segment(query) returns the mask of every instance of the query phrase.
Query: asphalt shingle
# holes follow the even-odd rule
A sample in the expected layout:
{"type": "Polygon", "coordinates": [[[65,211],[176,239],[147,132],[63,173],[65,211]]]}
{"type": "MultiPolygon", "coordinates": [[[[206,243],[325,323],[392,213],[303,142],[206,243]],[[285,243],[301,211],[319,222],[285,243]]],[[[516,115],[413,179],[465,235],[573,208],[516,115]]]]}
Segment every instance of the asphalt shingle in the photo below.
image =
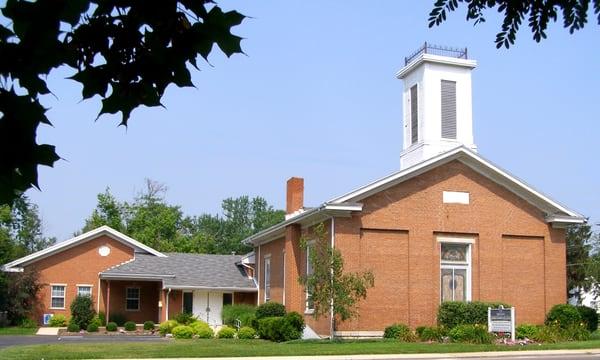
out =
{"type": "Polygon", "coordinates": [[[102,272],[102,276],[135,274],[144,275],[164,276],[163,280],[165,287],[192,286],[214,288],[227,288],[256,289],[254,281],[247,276],[242,268],[236,264],[242,259],[242,255],[223,255],[176,253],[165,253],[166,257],[161,257],[145,254],[136,254],[135,259],[102,272]]]}

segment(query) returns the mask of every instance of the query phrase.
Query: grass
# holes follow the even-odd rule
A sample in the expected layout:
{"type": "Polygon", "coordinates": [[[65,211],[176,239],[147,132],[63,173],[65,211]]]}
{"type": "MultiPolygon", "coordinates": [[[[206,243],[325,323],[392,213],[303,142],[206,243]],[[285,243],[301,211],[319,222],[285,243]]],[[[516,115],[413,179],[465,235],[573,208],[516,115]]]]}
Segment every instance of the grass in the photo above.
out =
{"type": "Polygon", "coordinates": [[[349,341],[298,341],[286,343],[275,343],[259,340],[243,340],[212,339],[208,340],[178,340],[153,343],[110,343],[110,350],[107,350],[107,343],[97,344],[92,343],[35,345],[27,346],[13,346],[0,350],[0,358],[5,360],[14,359],[32,359],[36,358],[53,359],[110,358],[203,357],[273,356],[332,355],[369,354],[397,354],[442,353],[498,351],[525,350],[573,349],[588,349],[600,347],[600,340],[551,344],[543,345],[515,346],[451,344],[403,343],[391,340],[349,341]]]}
{"type": "Polygon", "coordinates": [[[37,331],[37,328],[33,328],[13,327],[0,327],[0,336],[5,335],[35,335],[37,331]]]}

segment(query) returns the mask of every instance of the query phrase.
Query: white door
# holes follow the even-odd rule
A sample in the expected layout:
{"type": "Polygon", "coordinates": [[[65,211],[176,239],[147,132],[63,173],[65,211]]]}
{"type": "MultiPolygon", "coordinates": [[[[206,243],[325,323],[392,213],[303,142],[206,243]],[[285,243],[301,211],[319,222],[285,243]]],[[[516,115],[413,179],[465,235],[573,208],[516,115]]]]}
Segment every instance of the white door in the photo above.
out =
{"type": "Polygon", "coordinates": [[[193,314],[199,319],[206,322],[210,325],[222,325],[222,315],[223,293],[218,292],[194,291],[193,300],[193,314]]]}

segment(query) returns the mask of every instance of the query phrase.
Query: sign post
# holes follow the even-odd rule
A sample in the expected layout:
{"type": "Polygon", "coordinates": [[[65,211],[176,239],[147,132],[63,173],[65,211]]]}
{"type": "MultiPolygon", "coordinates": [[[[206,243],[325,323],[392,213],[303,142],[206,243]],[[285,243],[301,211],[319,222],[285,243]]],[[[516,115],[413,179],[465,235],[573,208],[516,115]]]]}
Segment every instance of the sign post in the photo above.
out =
{"type": "Polygon", "coordinates": [[[515,311],[514,307],[505,309],[501,304],[500,307],[496,309],[492,309],[491,307],[488,307],[488,332],[499,332],[503,333],[510,332],[511,334],[511,340],[515,342],[515,311]]]}

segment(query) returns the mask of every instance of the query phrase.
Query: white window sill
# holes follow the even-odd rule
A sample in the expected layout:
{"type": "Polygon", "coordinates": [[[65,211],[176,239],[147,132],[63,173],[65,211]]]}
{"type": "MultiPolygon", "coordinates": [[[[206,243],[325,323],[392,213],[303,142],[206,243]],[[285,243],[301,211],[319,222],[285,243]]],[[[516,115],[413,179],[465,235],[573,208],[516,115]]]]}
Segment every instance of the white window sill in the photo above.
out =
{"type": "Polygon", "coordinates": [[[52,310],[65,310],[65,307],[50,307],[47,309],[52,310]]]}
{"type": "Polygon", "coordinates": [[[314,309],[305,309],[305,310],[304,314],[309,315],[315,314],[314,313],[314,309]]]}

